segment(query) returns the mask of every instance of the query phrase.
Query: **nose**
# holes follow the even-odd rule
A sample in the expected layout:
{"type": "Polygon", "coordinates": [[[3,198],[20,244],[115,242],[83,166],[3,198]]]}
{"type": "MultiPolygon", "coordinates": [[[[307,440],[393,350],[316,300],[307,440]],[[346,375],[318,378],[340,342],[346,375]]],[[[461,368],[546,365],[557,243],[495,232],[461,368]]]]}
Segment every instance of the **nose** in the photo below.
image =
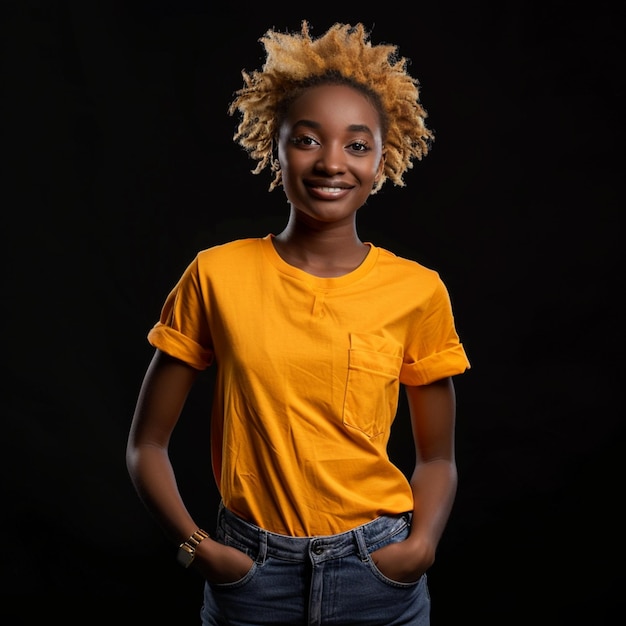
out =
{"type": "Polygon", "coordinates": [[[328,144],[323,147],[319,154],[319,157],[316,163],[316,170],[332,175],[343,173],[346,169],[346,155],[342,144],[328,144]]]}

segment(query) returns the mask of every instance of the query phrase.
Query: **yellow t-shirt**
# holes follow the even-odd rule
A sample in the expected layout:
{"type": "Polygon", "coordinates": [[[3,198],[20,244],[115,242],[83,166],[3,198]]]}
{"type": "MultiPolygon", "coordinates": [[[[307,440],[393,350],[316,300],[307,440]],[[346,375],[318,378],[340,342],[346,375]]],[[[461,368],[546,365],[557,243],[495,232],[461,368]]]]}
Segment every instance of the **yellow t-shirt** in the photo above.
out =
{"type": "Polygon", "coordinates": [[[288,264],[277,254],[271,236],[243,239],[205,249],[195,257],[167,298],[159,320],[147,335],[152,345],[202,371],[215,361],[217,372],[210,428],[213,471],[225,506],[240,516],[272,532],[298,537],[341,533],[380,515],[413,510],[412,493],[406,476],[389,460],[386,449],[397,408],[400,384],[421,385],[465,371],[470,366],[456,331],[447,290],[437,272],[372,245],[364,262],[348,275],[332,278],[316,277],[288,264]]]}

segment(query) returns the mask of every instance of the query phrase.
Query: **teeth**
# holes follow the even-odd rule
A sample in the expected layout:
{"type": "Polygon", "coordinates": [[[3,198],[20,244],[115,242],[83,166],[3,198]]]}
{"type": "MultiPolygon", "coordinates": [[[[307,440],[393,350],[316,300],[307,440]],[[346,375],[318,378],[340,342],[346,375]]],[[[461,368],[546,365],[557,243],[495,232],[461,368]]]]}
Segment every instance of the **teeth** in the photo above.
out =
{"type": "Polygon", "coordinates": [[[343,190],[341,189],[343,188],[327,187],[318,187],[319,190],[323,192],[330,193],[337,193],[343,190]]]}

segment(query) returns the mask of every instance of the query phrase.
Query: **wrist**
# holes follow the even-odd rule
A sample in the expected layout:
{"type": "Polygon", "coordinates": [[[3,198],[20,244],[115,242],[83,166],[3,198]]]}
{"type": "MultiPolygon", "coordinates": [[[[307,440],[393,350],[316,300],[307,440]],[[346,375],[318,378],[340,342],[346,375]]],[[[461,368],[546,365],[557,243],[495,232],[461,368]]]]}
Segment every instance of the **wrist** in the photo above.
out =
{"type": "Polygon", "coordinates": [[[184,567],[187,568],[191,565],[195,557],[197,547],[203,540],[209,537],[208,533],[202,529],[197,529],[192,535],[179,546],[177,554],[177,562],[184,567]]]}

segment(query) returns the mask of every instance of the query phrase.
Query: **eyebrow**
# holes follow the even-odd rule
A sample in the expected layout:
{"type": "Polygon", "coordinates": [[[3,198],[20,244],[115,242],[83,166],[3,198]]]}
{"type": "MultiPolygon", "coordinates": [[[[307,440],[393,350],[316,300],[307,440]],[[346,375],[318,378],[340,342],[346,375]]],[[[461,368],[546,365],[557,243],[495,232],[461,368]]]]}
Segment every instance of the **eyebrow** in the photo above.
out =
{"type": "MultiPolygon", "coordinates": [[[[374,135],[370,127],[364,124],[352,124],[347,127],[347,131],[354,132],[363,132],[367,133],[372,136],[374,135]]],[[[321,124],[311,120],[303,119],[297,121],[293,126],[303,126],[308,127],[314,129],[319,129],[321,126],[321,124]]]]}

